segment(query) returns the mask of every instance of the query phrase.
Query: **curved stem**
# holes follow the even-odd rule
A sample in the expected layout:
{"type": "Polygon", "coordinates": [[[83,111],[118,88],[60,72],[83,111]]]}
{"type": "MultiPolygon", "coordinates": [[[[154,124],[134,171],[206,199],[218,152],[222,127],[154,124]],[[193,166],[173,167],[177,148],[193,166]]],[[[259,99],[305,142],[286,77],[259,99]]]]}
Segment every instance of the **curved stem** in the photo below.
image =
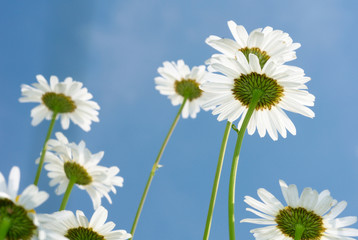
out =
{"type": "Polygon", "coordinates": [[[305,229],[305,227],[301,224],[296,224],[295,229],[295,236],[294,240],[301,240],[302,235],[305,229]]]}
{"type": "Polygon", "coordinates": [[[226,147],[232,123],[228,121],[227,123],[222,141],[221,147],[218,160],[215,176],[210,202],[209,207],[204,233],[203,240],[208,240],[209,238],[210,231],[213,213],[214,208],[220,179],[223,162],[226,149],[226,147]]]}
{"type": "Polygon", "coordinates": [[[46,152],[47,144],[48,141],[50,137],[56,120],[57,114],[57,112],[53,112],[53,113],[51,121],[46,137],[45,141],[43,145],[43,148],[41,153],[40,160],[37,171],[34,182],[34,186],[35,184],[37,187],[39,180],[40,176],[43,165],[46,152]]]}
{"type": "Polygon", "coordinates": [[[11,225],[11,219],[7,217],[4,217],[0,222],[0,240],[2,240],[6,239],[6,237],[11,225]]]}
{"type": "Polygon", "coordinates": [[[140,203],[138,207],[137,211],[132,227],[131,232],[132,238],[129,240],[133,239],[137,224],[138,224],[139,218],[146,198],[153,178],[157,169],[158,169],[159,162],[166,146],[179,119],[182,111],[187,100],[187,98],[185,97],[172,124],[161,147],[156,159],[154,163],[149,176],[144,190],[142,196],[140,203]]]}
{"type": "Polygon", "coordinates": [[[65,210],[66,206],[68,201],[73,187],[77,180],[76,178],[72,177],[71,177],[68,184],[67,188],[62,201],[59,211],[65,210]]]}
{"type": "Polygon", "coordinates": [[[228,208],[229,226],[229,232],[230,240],[235,240],[235,218],[234,214],[235,196],[235,189],[237,169],[239,160],[239,156],[244,135],[249,122],[252,115],[259,101],[262,94],[261,90],[254,90],[250,105],[249,106],[241,127],[239,131],[237,140],[234,153],[232,164],[230,176],[229,191],[228,208]]]}

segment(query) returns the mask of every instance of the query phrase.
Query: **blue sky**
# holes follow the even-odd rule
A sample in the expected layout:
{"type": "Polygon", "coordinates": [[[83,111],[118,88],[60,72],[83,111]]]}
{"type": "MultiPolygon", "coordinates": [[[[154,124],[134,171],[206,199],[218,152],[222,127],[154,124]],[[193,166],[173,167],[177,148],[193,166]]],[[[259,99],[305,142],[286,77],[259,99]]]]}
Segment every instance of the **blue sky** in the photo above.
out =
{"type": "MultiPolygon", "coordinates": [[[[245,211],[246,205],[242,200],[245,195],[256,197],[256,189],[264,187],[283,201],[278,183],[279,179],[296,184],[300,191],[306,186],[321,191],[328,188],[335,199],[348,201],[348,206],[342,216],[357,215],[358,211],[358,148],[357,79],[356,70],[358,5],[356,1],[311,0],[293,1],[270,0],[234,1],[166,1],[162,0],[128,1],[59,0],[55,1],[0,1],[0,79],[2,86],[0,97],[0,148],[2,156],[0,171],[7,175],[12,166],[17,165],[22,169],[22,189],[33,181],[35,173],[34,161],[39,155],[49,122],[43,122],[37,127],[31,127],[30,111],[36,104],[19,104],[20,85],[34,83],[36,74],[43,74],[47,79],[51,74],[63,79],[68,76],[84,83],[101,107],[98,123],[92,124],[92,130],[87,133],[74,124],[64,134],[72,141],[84,140],[92,152],[104,151],[105,155],[101,163],[106,166],[117,165],[121,170],[120,175],[124,177],[124,185],[112,199],[112,205],[103,200],[104,206],[109,209],[109,219],[117,224],[117,228],[129,231],[149,172],[161,144],[178,108],[172,106],[169,100],[154,89],[154,77],[158,76],[157,69],[163,61],[183,59],[190,66],[202,65],[215,51],[203,42],[210,35],[232,38],[227,26],[228,19],[244,25],[248,31],[260,27],[271,26],[289,33],[293,40],[303,45],[297,52],[298,58],[288,64],[300,66],[312,80],[307,84],[310,92],[316,96],[314,120],[288,112],[297,129],[297,134],[274,142],[268,137],[260,138],[257,133],[252,136],[246,135],[241,153],[237,179],[236,212],[238,238],[254,239],[249,230],[257,226],[238,223],[240,219],[255,216],[245,211]]],[[[164,166],[156,174],[136,232],[136,240],[168,239],[173,240],[202,238],[219,149],[225,125],[209,112],[200,112],[196,119],[180,119],[161,161],[164,166]]],[[[216,205],[210,239],[228,239],[227,212],[227,193],[230,167],[236,136],[231,132],[216,205]]],[[[69,210],[83,209],[89,217],[93,213],[92,204],[86,192],[75,189],[68,205],[69,210]]],[[[48,179],[44,170],[39,187],[52,195],[49,199],[38,212],[52,212],[58,208],[61,200],[48,185],[48,179]]],[[[54,130],[62,131],[58,123],[54,130]]]]}

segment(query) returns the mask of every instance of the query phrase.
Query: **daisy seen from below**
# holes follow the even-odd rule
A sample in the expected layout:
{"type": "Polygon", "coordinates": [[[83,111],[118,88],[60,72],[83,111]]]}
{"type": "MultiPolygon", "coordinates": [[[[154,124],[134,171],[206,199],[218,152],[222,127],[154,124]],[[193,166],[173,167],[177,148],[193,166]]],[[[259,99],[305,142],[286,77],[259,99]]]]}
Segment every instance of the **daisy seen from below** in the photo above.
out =
{"type": "Polygon", "coordinates": [[[253,219],[252,218],[244,219],[240,222],[259,224],[268,226],[251,230],[256,239],[265,240],[288,240],[292,239],[319,240],[355,240],[352,237],[358,236],[358,229],[347,227],[357,222],[357,217],[352,216],[337,218],[337,216],[343,212],[347,205],[346,201],[338,202],[331,197],[329,191],[325,190],[319,193],[311,188],[305,188],[299,197],[297,187],[293,184],[288,186],[283,180],[279,181],[281,187],[282,193],[287,204],[285,207],[278,199],[265,189],[261,188],[256,191],[262,202],[248,196],[246,196],[244,201],[253,208],[245,209],[261,217],[253,219]]]}
{"type": "Polygon", "coordinates": [[[140,217],[141,212],[153,178],[157,169],[160,167],[159,162],[166,146],[170,138],[181,115],[184,118],[196,118],[197,114],[209,97],[207,93],[200,89],[200,87],[206,80],[209,74],[206,70],[206,66],[197,66],[190,69],[188,65],[185,64],[183,60],[179,60],[176,62],[169,62],[167,61],[163,63],[163,67],[158,67],[158,72],[161,76],[156,77],[155,80],[156,85],[155,88],[163,95],[168,96],[174,106],[181,104],[181,105],[167,134],[163,142],[152,168],[142,195],[132,227],[131,232],[133,237],[140,217]]]}
{"type": "Polygon", "coordinates": [[[194,67],[190,70],[189,66],[185,64],[183,60],[178,60],[176,63],[167,61],[163,63],[163,67],[159,67],[158,71],[161,76],[155,78],[156,88],[161,94],[168,96],[174,106],[181,104],[184,105],[182,112],[182,118],[188,118],[189,115],[192,118],[196,118],[196,116],[203,104],[208,98],[207,94],[200,89],[200,87],[206,80],[209,73],[206,71],[205,66],[198,66],[194,67]]]}
{"type": "Polygon", "coordinates": [[[257,55],[261,66],[262,66],[270,59],[271,59],[280,64],[296,59],[296,55],[295,50],[300,47],[300,43],[293,43],[293,41],[289,34],[279,30],[273,30],[273,28],[268,26],[264,28],[260,28],[253,30],[249,35],[244,26],[238,25],[233,21],[228,21],[228,26],[235,40],[222,38],[215,36],[210,36],[206,39],[206,43],[215,49],[219,51],[228,57],[235,58],[238,51],[242,52],[248,59],[250,53],[257,55]]]}
{"type": "Polygon", "coordinates": [[[309,81],[309,77],[305,76],[303,69],[293,66],[283,65],[279,65],[270,59],[261,69],[258,56],[250,53],[248,61],[243,53],[239,52],[236,55],[238,59],[232,59],[222,56],[213,57],[211,61],[211,67],[215,70],[224,74],[226,76],[218,75],[214,76],[209,82],[203,84],[202,89],[214,95],[214,97],[203,106],[212,107],[217,107],[213,110],[213,114],[218,116],[219,121],[226,119],[231,122],[236,120],[241,117],[238,126],[240,128],[253,100],[257,101],[256,105],[253,109],[251,119],[248,125],[248,132],[251,136],[257,129],[260,136],[264,137],[267,131],[273,140],[278,140],[278,131],[282,137],[286,138],[287,134],[286,128],[291,134],[296,135],[296,129],[294,125],[283,110],[287,110],[293,112],[298,113],[310,118],[314,118],[314,112],[306,106],[313,106],[315,97],[307,91],[307,86],[304,84],[309,81]]]}
{"type": "Polygon", "coordinates": [[[34,208],[38,207],[48,199],[49,195],[43,191],[39,191],[37,186],[33,185],[26,187],[22,193],[18,195],[20,180],[20,169],[16,166],[11,169],[7,182],[0,171],[0,239],[25,240],[59,240],[66,239],[43,226],[46,224],[43,220],[42,214],[36,214],[34,208]]]}
{"type": "Polygon", "coordinates": [[[63,129],[68,129],[70,124],[70,120],[80,127],[85,131],[90,131],[90,126],[92,121],[97,122],[99,121],[98,116],[99,105],[95,102],[90,100],[93,96],[88,92],[87,88],[83,88],[83,84],[81,82],[75,81],[70,77],[67,78],[61,83],[56,76],[50,76],[50,83],[41,75],[36,76],[38,82],[34,83],[30,86],[25,84],[21,85],[21,91],[23,96],[18,100],[21,102],[33,102],[41,104],[32,109],[31,114],[33,127],[37,125],[45,119],[49,120],[53,118],[61,117],[61,125],[63,129]]]}
{"type": "Polygon", "coordinates": [[[113,230],[116,225],[112,222],[106,222],[108,214],[108,211],[104,207],[100,206],[94,213],[89,221],[83,212],[78,210],[76,212],[76,216],[70,211],[62,211],[51,214],[58,220],[54,223],[49,223],[48,227],[54,231],[70,240],[123,240],[128,239],[132,236],[124,230],[113,230]]]}
{"type": "Polygon", "coordinates": [[[118,167],[111,167],[109,168],[97,165],[103,157],[104,153],[103,151],[93,154],[86,147],[84,141],[81,141],[78,145],[74,143],[69,143],[66,137],[62,133],[58,132],[56,134],[57,139],[51,139],[48,143],[50,151],[46,152],[45,168],[48,172],[48,177],[51,178],[50,182],[50,186],[58,185],[55,191],[57,195],[65,193],[60,209],[60,210],[64,210],[73,186],[76,184],[80,189],[87,191],[92,201],[94,209],[97,209],[101,204],[101,199],[104,195],[111,204],[110,191],[116,193],[115,187],[123,187],[123,178],[116,175],[119,171],[118,167]]]}

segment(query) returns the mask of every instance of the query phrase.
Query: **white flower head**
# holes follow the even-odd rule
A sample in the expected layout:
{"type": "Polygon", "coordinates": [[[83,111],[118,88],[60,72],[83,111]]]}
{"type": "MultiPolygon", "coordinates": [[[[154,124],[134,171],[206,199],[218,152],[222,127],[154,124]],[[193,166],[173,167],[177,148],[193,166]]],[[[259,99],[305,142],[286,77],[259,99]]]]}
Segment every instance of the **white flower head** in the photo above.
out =
{"type": "Polygon", "coordinates": [[[85,240],[89,239],[118,240],[123,240],[131,238],[131,234],[128,233],[124,230],[113,230],[116,225],[112,222],[106,222],[108,214],[108,211],[104,207],[100,206],[94,213],[89,222],[85,214],[81,211],[76,211],[76,216],[70,211],[66,211],[66,210],[52,214],[57,220],[56,222],[50,223],[48,227],[59,234],[66,237],[70,240],[85,240]]]}
{"type": "MultiPolygon", "coordinates": [[[[168,96],[174,106],[178,105],[183,103],[184,98],[187,98],[187,100],[182,111],[182,117],[187,119],[189,115],[192,118],[196,118],[196,116],[202,106],[208,99],[208,94],[202,91],[200,87],[206,80],[207,76],[211,74],[206,71],[205,66],[196,66],[191,69],[185,64],[183,60],[178,60],[177,63],[167,61],[163,63],[163,67],[159,67],[158,71],[161,76],[155,78],[156,88],[161,94],[168,96]]],[[[204,110],[208,110],[206,107],[204,110]]]]}
{"type": "Polygon", "coordinates": [[[103,151],[93,154],[86,147],[84,141],[81,141],[78,145],[74,143],[69,143],[66,137],[62,133],[58,132],[56,134],[57,139],[52,139],[48,141],[49,150],[46,154],[45,161],[46,162],[45,169],[48,170],[48,177],[51,178],[50,186],[58,185],[55,192],[59,195],[64,193],[68,185],[71,178],[75,180],[75,184],[81,189],[87,191],[92,200],[94,209],[97,209],[101,204],[101,199],[104,195],[111,204],[111,199],[109,195],[109,191],[116,193],[115,186],[119,187],[123,187],[123,178],[117,175],[119,171],[118,167],[112,167],[108,168],[103,166],[98,165],[104,155],[103,151]]]}
{"type": "Polygon", "coordinates": [[[350,237],[358,236],[358,229],[348,228],[347,227],[357,222],[357,217],[348,217],[336,218],[346,208],[347,204],[344,200],[338,203],[330,195],[330,193],[327,189],[319,193],[311,188],[305,188],[299,197],[296,185],[287,185],[284,181],[280,180],[280,184],[283,196],[288,206],[283,206],[281,202],[267,190],[260,188],[257,192],[262,202],[248,196],[246,196],[244,201],[253,208],[245,209],[261,217],[252,219],[244,219],[240,222],[245,222],[264,225],[270,225],[265,227],[253,229],[251,231],[256,239],[265,240],[287,240],[294,239],[297,225],[304,229],[301,239],[324,240],[354,240],[350,237]]]}
{"type": "Polygon", "coordinates": [[[311,79],[306,77],[302,69],[297,67],[277,64],[270,58],[261,69],[259,58],[254,54],[249,54],[249,61],[242,52],[237,52],[236,59],[229,58],[222,55],[211,58],[211,67],[216,71],[220,72],[226,76],[216,74],[211,76],[207,83],[204,83],[201,88],[212,95],[212,99],[205,103],[203,107],[217,107],[213,110],[213,114],[218,116],[219,121],[226,119],[231,122],[236,120],[241,117],[238,126],[240,128],[249,106],[254,93],[258,91],[261,93],[260,99],[251,117],[248,127],[248,132],[251,136],[257,129],[260,136],[264,137],[267,131],[273,140],[278,140],[277,130],[284,138],[288,135],[286,129],[294,135],[296,134],[296,129],[294,125],[283,110],[287,110],[293,112],[312,118],[314,117],[314,112],[306,106],[313,106],[315,97],[306,90],[307,86],[304,84],[311,79]]]}
{"type": "Polygon", "coordinates": [[[228,21],[229,28],[235,40],[229,39],[225,39],[215,36],[211,36],[206,39],[206,43],[215,49],[219,51],[228,57],[235,58],[238,51],[242,52],[248,58],[250,53],[257,55],[260,61],[261,67],[269,58],[280,64],[296,59],[296,55],[295,50],[300,47],[300,43],[294,43],[289,34],[279,30],[273,30],[273,28],[268,26],[264,28],[259,28],[254,30],[248,34],[244,26],[238,25],[233,21],[228,21]]]}
{"type": "Polygon", "coordinates": [[[39,124],[44,119],[50,120],[55,112],[61,119],[61,124],[63,129],[69,129],[70,121],[71,120],[85,131],[89,131],[92,121],[97,122],[99,121],[98,116],[99,105],[95,102],[90,100],[92,96],[87,89],[82,87],[83,85],[81,82],[75,81],[70,77],[67,78],[61,83],[56,76],[50,76],[50,85],[47,81],[41,74],[36,76],[38,82],[34,83],[30,86],[25,84],[21,85],[21,91],[23,96],[18,100],[21,102],[35,102],[41,104],[32,109],[31,113],[32,121],[32,125],[35,126],[39,124]]]}
{"type": "Polygon", "coordinates": [[[53,232],[44,227],[42,219],[42,214],[35,214],[34,208],[38,207],[48,199],[49,195],[43,191],[39,191],[38,187],[34,185],[28,185],[22,193],[18,195],[20,180],[20,169],[16,166],[11,169],[7,182],[0,171],[0,222],[5,221],[10,221],[10,227],[7,233],[7,239],[17,239],[46,240],[61,240],[63,239],[53,232]]]}

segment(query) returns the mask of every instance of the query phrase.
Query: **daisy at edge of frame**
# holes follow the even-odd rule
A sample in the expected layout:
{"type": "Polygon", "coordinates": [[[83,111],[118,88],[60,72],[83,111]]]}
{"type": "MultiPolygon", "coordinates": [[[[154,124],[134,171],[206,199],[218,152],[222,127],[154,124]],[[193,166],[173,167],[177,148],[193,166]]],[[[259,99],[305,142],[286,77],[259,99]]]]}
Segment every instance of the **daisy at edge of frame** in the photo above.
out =
{"type": "Polygon", "coordinates": [[[48,228],[69,239],[70,240],[85,240],[89,239],[94,240],[123,240],[131,238],[131,234],[128,233],[124,230],[113,230],[116,225],[112,222],[106,222],[108,214],[108,211],[104,207],[100,206],[94,213],[89,221],[83,212],[79,210],[76,211],[76,216],[70,211],[65,210],[55,213],[51,215],[57,219],[57,221],[47,225],[48,228]]]}
{"type": "Polygon", "coordinates": [[[245,196],[245,202],[252,207],[259,211],[249,208],[245,209],[261,217],[259,218],[247,218],[240,221],[244,222],[265,225],[271,225],[265,227],[253,229],[251,231],[256,239],[265,240],[290,240],[295,238],[296,225],[304,226],[304,230],[301,239],[312,240],[355,240],[352,238],[358,236],[358,228],[345,228],[357,222],[357,217],[352,216],[337,218],[338,215],[343,212],[347,205],[347,201],[342,201],[338,203],[330,195],[330,191],[326,190],[319,193],[311,188],[305,188],[299,197],[298,191],[296,185],[292,184],[288,186],[284,181],[280,180],[280,186],[287,205],[286,207],[274,196],[264,188],[260,188],[257,192],[262,202],[259,201],[249,196],[245,196]]]}
{"type": "Polygon", "coordinates": [[[200,87],[204,90],[212,95],[211,99],[204,104],[203,107],[215,108],[212,113],[218,116],[219,121],[226,119],[231,122],[236,120],[241,117],[238,126],[239,130],[246,114],[254,92],[260,91],[261,96],[248,125],[248,132],[251,136],[257,129],[260,137],[264,137],[267,131],[271,138],[276,141],[278,138],[277,130],[285,139],[287,134],[286,128],[291,134],[296,135],[296,128],[283,109],[312,118],[315,116],[314,112],[306,106],[314,106],[315,97],[307,91],[306,82],[310,81],[309,77],[305,76],[303,69],[294,66],[282,65],[277,64],[271,59],[261,68],[258,57],[253,54],[249,54],[249,62],[242,52],[237,52],[236,59],[229,58],[222,55],[211,58],[211,68],[216,71],[225,75],[212,74],[209,80],[200,87]]]}
{"type": "Polygon", "coordinates": [[[61,119],[61,125],[63,129],[69,129],[70,121],[71,120],[85,131],[89,131],[92,121],[99,122],[98,115],[99,105],[95,102],[90,100],[93,96],[88,92],[87,88],[83,88],[83,84],[77,81],[73,81],[72,77],[68,77],[61,83],[56,76],[50,76],[50,83],[41,75],[36,76],[38,82],[31,85],[21,84],[22,97],[18,100],[21,102],[30,102],[41,103],[31,110],[31,116],[33,119],[31,125],[36,126],[45,119],[50,120],[55,112],[61,119]]]}
{"type": "MultiPolygon", "coordinates": [[[[182,111],[182,116],[184,119],[189,117],[196,118],[196,116],[203,104],[210,98],[209,94],[200,89],[200,86],[205,82],[207,78],[211,73],[207,72],[205,65],[196,66],[191,69],[185,64],[183,60],[179,60],[175,63],[174,61],[170,62],[167,61],[163,63],[163,67],[158,67],[158,72],[161,76],[155,78],[156,88],[162,95],[167,95],[173,105],[175,106],[183,103],[184,97],[188,98],[182,111]]],[[[204,108],[204,110],[208,110],[211,108],[204,108]]]]}
{"type": "Polygon", "coordinates": [[[233,21],[228,21],[228,26],[235,40],[223,38],[216,36],[210,36],[206,39],[206,43],[215,49],[219,51],[228,57],[235,58],[238,51],[242,52],[248,60],[250,53],[256,55],[259,59],[261,67],[270,59],[271,59],[280,64],[296,59],[296,55],[295,50],[302,46],[298,43],[293,43],[293,41],[289,34],[279,30],[273,30],[273,28],[268,26],[264,28],[260,28],[253,30],[249,35],[244,26],[238,25],[233,21]]]}
{"type": "Polygon", "coordinates": [[[109,168],[97,165],[103,157],[104,153],[103,151],[93,154],[87,149],[84,141],[81,141],[78,145],[74,143],[69,143],[66,137],[61,132],[57,132],[56,135],[57,139],[49,139],[48,146],[49,151],[46,152],[45,163],[45,168],[48,172],[48,177],[51,178],[49,185],[52,186],[58,185],[55,191],[57,195],[63,194],[66,190],[70,178],[76,178],[76,185],[81,189],[87,191],[92,201],[94,209],[97,209],[101,204],[101,199],[104,195],[110,203],[112,203],[111,198],[108,193],[111,191],[116,193],[115,187],[123,187],[123,178],[117,175],[119,168],[114,166],[109,168]]]}
{"type": "Polygon", "coordinates": [[[4,221],[10,221],[10,226],[5,239],[20,240],[61,240],[66,238],[62,237],[51,230],[44,227],[48,221],[55,220],[44,216],[46,214],[37,214],[33,209],[39,206],[47,200],[49,196],[46,192],[38,190],[38,187],[32,184],[25,188],[23,192],[19,195],[18,194],[20,179],[20,169],[15,165],[11,170],[8,179],[8,184],[0,171],[0,223],[4,221]]]}

